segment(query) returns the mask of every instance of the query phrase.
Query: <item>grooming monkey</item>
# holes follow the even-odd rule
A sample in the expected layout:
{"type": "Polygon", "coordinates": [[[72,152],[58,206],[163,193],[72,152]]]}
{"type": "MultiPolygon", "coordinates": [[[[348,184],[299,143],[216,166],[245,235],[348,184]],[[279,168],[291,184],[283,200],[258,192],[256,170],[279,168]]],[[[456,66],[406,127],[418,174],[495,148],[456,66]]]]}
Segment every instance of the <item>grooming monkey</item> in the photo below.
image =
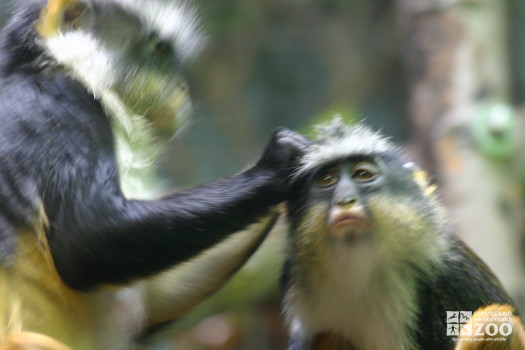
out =
{"type": "Polygon", "coordinates": [[[113,350],[140,348],[154,331],[173,320],[221,286],[246,260],[264,238],[276,219],[275,206],[282,201],[294,161],[306,144],[303,136],[281,129],[274,134],[260,159],[249,169],[209,184],[156,199],[153,177],[155,125],[172,126],[186,114],[189,106],[187,87],[180,73],[182,64],[195,55],[202,41],[194,10],[180,0],[19,0],[13,15],[0,35],[0,349],[113,350]]]}
{"type": "Polygon", "coordinates": [[[513,304],[497,279],[484,263],[476,256],[454,235],[444,210],[422,170],[407,160],[398,147],[362,126],[349,127],[336,119],[331,124],[319,127],[319,140],[307,151],[291,184],[287,208],[289,226],[287,259],[283,272],[284,308],[290,331],[289,350],[417,350],[442,350],[455,348],[453,337],[447,336],[447,311],[472,311],[489,304],[513,304]]]}

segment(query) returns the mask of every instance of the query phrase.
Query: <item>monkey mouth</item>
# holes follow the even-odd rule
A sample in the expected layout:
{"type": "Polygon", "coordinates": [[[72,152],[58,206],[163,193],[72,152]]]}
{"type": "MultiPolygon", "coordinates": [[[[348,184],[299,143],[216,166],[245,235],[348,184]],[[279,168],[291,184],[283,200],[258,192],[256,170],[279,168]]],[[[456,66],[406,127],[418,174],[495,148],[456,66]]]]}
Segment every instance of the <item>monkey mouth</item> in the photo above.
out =
{"type": "Polygon", "coordinates": [[[330,234],[335,237],[341,238],[347,241],[355,241],[365,237],[370,232],[371,226],[371,222],[361,210],[341,210],[330,218],[328,228],[330,234]]]}

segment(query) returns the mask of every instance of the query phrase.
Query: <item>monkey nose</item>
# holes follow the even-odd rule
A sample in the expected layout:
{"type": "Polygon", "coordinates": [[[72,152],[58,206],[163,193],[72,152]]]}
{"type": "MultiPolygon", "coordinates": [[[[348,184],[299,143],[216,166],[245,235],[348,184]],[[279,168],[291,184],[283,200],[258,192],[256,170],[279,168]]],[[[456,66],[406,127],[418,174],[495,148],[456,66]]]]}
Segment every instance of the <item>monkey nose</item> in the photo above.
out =
{"type": "Polygon", "coordinates": [[[344,198],[336,201],[336,204],[341,207],[348,208],[355,206],[357,204],[357,200],[354,198],[344,198]]]}

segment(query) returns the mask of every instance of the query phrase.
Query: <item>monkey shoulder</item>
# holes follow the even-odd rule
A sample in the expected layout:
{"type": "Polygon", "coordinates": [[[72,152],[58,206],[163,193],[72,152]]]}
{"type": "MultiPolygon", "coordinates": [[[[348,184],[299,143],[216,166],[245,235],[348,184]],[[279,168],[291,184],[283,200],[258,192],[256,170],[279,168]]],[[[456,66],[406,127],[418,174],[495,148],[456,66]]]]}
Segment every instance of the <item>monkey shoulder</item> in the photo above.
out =
{"type": "Polygon", "coordinates": [[[435,268],[433,274],[420,274],[418,281],[418,298],[419,310],[415,330],[420,348],[425,349],[435,348],[444,349],[453,348],[451,337],[447,336],[447,311],[475,311],[480,307],[494,303],[505,304],[514,304],[497,278],[485,263],[468,248],[461,240],[452,236],[450,250],[444,254],[443,259],[435,268]]]}
{"type": "Polygon", "coordinates": [[[2,87],[0,91],[0,140],[1,144],[0,151],[4,157],[7,150],[20,154],[39,151],[49,154],[57,149],[68,150],[67,146],[84,145],[84,148],[91,148],[94,143],[102,144],[111,142],[111,127],[100,103],[81,83],[70,77],[64,68],[56,65],[44,50],[36,33],[35,24],[45,3],[41,1],[23,1],[18,4],[11,18],[0,33],[0,83],[2,87]],[[53,148],[56,144],[61,146],[53,148]]]}
{"type": "Polygon", "coordinates": [[[97,153],[103,154],[112,153],[113,142],[110,124],[100,104],[86,91],[74,81],[63,74],[52,76],[21,76],[15,74],[4,79],[5,83],[0,96],[0,121],[3,126],[0,131],[0,156],[4,165],[17,164],[20,175],[25,174],[34,177],[60,178],[56,173],[65,171],[64,165],[73,167],[80,166],[87,168],[94,165],[86,159],[97,160],[97,153]]]}
{"type": "MultiPolygon", "coordinates": [[[[475,310],[480,306],[492,303],[512,303],[510,298],[497,278],[487,265],[468,247],[460,240],[455,237],[451,237],[451,246],[449,251],[444,254],[443,259],[433,276],[421,277],[422,285],[426,287],[429,296],[440,296],[442,307],[452,310],[456,308],[467,310],[471,309],[475,310]]],[[[426,296],[422,293],[422,297],[426,296]]]]}

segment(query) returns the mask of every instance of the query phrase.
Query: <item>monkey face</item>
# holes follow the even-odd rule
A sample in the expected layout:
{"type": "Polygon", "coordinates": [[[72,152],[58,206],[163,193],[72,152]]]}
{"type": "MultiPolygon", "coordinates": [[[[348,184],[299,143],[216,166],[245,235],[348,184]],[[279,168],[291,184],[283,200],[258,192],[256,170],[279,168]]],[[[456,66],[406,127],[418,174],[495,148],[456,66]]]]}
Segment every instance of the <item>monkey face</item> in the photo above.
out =
{"type": "MultiPolygon", "coordinates": [[[[179,1],[170,2],[158,0],[143,1],[133,0],[50,0],[42,14],[37,29],[42,39],[41,43],[52,57],[52,61],[70,74],[83,82],[94,95],[107,103],[111,103],[118,99],[124,108],[136,115],[143,116],[165,128],[174,129],[187,114],[190,109],[188,89],[181,73],[183,63],[197,52],[202,42],[194,11],[179,1]]],[[[123,107],[108,106],[114,109],[123,107]]]]}
{"type": "Polygon", "coordinates": [[[341,135],[319,142],[305,157],[304,167],[299,170],[289,196],[288,211],[292,244],[301,248],[296,250],[305,255],[323,254],[343,256],[365,250],[367,254],[381,260],[398,261],[408,259],[416,259],[432,250],[436,243],[437,227],[441,228],[445,219],[440,214],[439,205],[434,197],[421,182],[420,169],[406,166],[407,160],[398,149],[390,145],[376,134],[372,134],[368,131],[350,129],[341,135]]]}
{"type": "Polygon", "coordinates": [[[318,173],[314,175],[312,187],[312,196],[320,198],[330,201],[330,207],[328,215],[326,219],[326,230],[327,234],[339,239],[343,239],[347,242],[358,242],[367,238],[372,228],[372,223],[371,219],[361,195],[359,186],[369,186],[381,180],[378,165],[371,161],[364,161],[354,160],[323,169],[318,173]]]}
{"type": "Polygon", "coordinates": [[[124,43],[118,54],[118,63],[115,68],[116,77],[111,87],[128,108],[135,114],[144,116],[164,129],[175,130],[178,125],[185,120],[191,108],[189,92],[186,82],[181,75],[181,62],[177,60],[174,48],[170,42],[160,38],[154,34],[148,34],[124,43]]]}

